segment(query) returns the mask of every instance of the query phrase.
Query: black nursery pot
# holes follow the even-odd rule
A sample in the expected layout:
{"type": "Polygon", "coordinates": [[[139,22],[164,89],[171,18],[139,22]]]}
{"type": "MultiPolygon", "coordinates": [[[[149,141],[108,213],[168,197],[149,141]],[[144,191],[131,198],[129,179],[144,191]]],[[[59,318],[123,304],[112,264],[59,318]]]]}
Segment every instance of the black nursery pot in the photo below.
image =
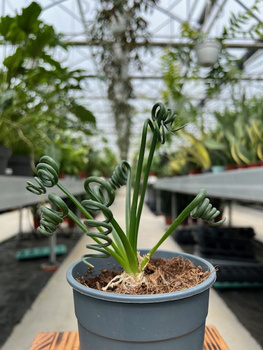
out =
{"type": "Polygon", "coordinates": [[[193,234],[197,245],[197,251],[207,258],[212,258],[236,260],[240,260],[255,259],[255,253],[253,243],[252,241],[255,235],[253,228],[249,227],[215,227],[203,226],[195,229],[193,234]]]}
{"type": "MultiPolygon", "coordinates": [[[[188,259],[205,270],[210,270],[211,274],[207,279],[197,286],[182,291],[152,295],[128,295],[104,292],[86,287],[76,281],[79,274],[85,274],[87,267],[82,261],[78,261],[71,265],[67,272],[67,280],[73,289],[75,312],[78,322],[80,345],[81,350],[99,349],[104,350],[158,350],[162,348],[166,350],[203,350],[205,323],[208,310],[209,290],[215,281],[216,275],[214,268],[210,263],[203,259],[189,254],[160,250],[154,256],[169,259],[175,256],[180,256],[184,259],[188,259]]],[[[91,258],[90,261],[95,267],[93,274],[98,274],[101,269],[119,269],[114,258],[104,259],[91,258]]],[[[140,250],[141,255],[147,254],[147,250],[140,250]]]]}
{"type": "Polygon", "coordinates": [[[31,166],[31,160],[29,156],[19,155],[12,155],[9,160],[8,163],[8,167],[12,169],[12,174],[16,176],[32,176],[33,174],[33,172],[31,166]]]}
{"type": "Polygon", "coordinates": [[[11,154],[11,150],[7,147],[0,145],[0,175],[4,175],[5,173],[6,167],[7,169],[8,160],[11,154]]]}

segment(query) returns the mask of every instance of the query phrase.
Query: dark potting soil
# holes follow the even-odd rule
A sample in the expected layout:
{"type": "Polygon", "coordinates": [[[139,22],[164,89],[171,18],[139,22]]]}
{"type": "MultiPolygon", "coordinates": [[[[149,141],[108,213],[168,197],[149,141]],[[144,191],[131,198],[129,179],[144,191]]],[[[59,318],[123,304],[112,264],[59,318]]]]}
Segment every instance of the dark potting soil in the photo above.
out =
{"type": "Polygon", "coordinates": [[[103,269],[98,275],[92,276],[92,268],[88,269],[86,276],[81,276],[78,278],[78,282],[91,288],[99,290],[104,290],[105,286],[108,292],[133,295],[147,295],[167,293],[183,290],[197,285],[204,281],[210,274],[210,271],[203,271],[200,266],[195,266],[190,260],[184,260],[179,257],[175,257],[171,259],[157,258],[151,258],[143,273],[139,275],[139,279],[135,280],[126,274],[121,274],[121,271],[109,270],[103,269]]]}
{"type": "MultiPolygon", "coordinates": [[[[49,239],[41,235],[30,233],[27,234],[23,233],[23,235],[14,237],[0,244],[0,278],[1,282],[0,295],[0,349],[11,333],[15,325],[20,322],[24,315],[53,274],[50,272],[46,272],[41,269],[41,264],[49,262],[49,257],[36,258],[29,260],[16,260],[15,256],[18,250],[31,248],[49,246],[49,239]]],[[[80,233],[76,232],[72,232],[57,233],[57,245],[64,244],[67,248],[67,253],[56,257],[56,262],[61,263],[70,252],[80,238],[80,233]]]]}

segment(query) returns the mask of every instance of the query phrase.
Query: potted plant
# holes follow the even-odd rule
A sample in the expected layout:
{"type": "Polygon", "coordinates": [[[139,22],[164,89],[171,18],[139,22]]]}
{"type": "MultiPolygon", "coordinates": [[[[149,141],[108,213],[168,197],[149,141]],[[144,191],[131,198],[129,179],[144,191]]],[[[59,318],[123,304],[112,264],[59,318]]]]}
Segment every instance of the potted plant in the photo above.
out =
{"type": "Polygon", "coordinates": [[[199,139],[195,136],[189,132],[182,130],[180,134],[184,140],[184,141],[188,142],[188,145],[182,145],[181,148],[185,154],[187,159],[190,164],[195,165],[195,169],[200,169],[204,172],[210,171],[211,167],[211,161],[208,149],[207,149],[202,140],[203,139],[199,139]]]}
{"type": "Polygon", "coordinates": [[[219,58],[222,47],[221,43],[222,39],[214,38],[209,37],[209,33],[197,30],[190,26],[189,22],[183,22],[181,26],[181,33],[184,38],[190,39],[194,42],[194,46],[198,62],[201,67],[211,67],[215,65],[219,58]]]}
{"type": "Polygon", "coordinates": [[[239,100],[233,100],[233,108],[225,108],[225,110],[221,112],[215,112],[214,116],[216,120],[216,127],[210,134],[210,140],[206,140],[205,143],[209,150],[213,149],[219,151],[226,159],[226,164],[235,164],[240,168],[247,166],[251,163],[259,164],[263,157],[263,144],[262,121],[262,113],[261,108],[262,100],[257,98],[247,99],[244,94],[239,100]]]}
{"type": "Polygon", "coordinates": [[[207,149],[208,150],[211,161],[211,168],[213,173],[217,173],[222,172],[226,170],[226,166],[229,162],[230,158],[229,154],[227,146],[224,142],[220,142],[220,135],[218,135],[215,130],[215,132],[212,131],[206,135],[203,139],[203,143],[207,149]]]}
{"type": "Polygon", "coordinates": [[[37,230],[50,237],[66,215],[73,219],[86,235],[92,238],[94,242],[88,245],[93,251],[86,254],[67,270],[67,280],[73,288],[76,314],[78,319],[80,344],[81,350],[94,349],[160,349],[163,345],[166,350],[173,349],[202,350],[203,346],[205,320],[207,313],[209,289],[215,280],[216,275],[214,267],[208,262],[202,259],[188,254],[157,250],[163,242],[183,221],[191,213],[192,218],[200,217],[216,226],[224,221],[213,221],[220,213],[211,206],[203,189],[178,216],[152,249],[139,251],[137,245],[138,233],[150,169],[156,145],[165,142],[166,131],[173,133],[181,128],[172,129],[175,118],[160,102],[153,106],[151,119],[146,119],[143,129],[134,182],[132,180],[131,167],[127,161],[122,161],[118,166],[109,180],[91,176],[84,181],[84,187],[90,198],[80,202],[58,181],[58,167],[51,157],[42,157],[37,169],[36,183],[28,181],[27,190],[37,194],[45,193],[47,188],[57,185],[76,205],[87,218],[82,222],[69,209],[63,200],[55,194],[49,194],[50,201],[57,206],[58,210],[42,207],[41,225],[37,230]],[[115,220],[109,207],[113,203],[116,189],[126,184],[126,227],[125,232],[115,220]],[[146,157],[145,153],[147,134],[149,130],[151,134],[151,147],[146,157]],[[166,272],[161,272],[160,267],[164,264],[172,265],[172,273],[165,276],[166,272]],[[113,276],[100,283],[100,272],[106,274],[115,270],[113,276]],[[92,211],[101,210],[104,219],[93,219],[92,211]],[[187,273],[189,267],[191,278],[183,278],[179,271],[187,273]],[[98,289],[86,286],[93,282],[98,289]],[[91,277],[85,278],[87,270],[91,277]],[[184,289],[184,280],[188,287],[184,289]],[[158,288],[159,283],[164,286],[158,288]],[[189,287],[192,279],[193,285],[189,287]]]}
{"type": "Polygon", "coordinates": [[[195,45],[195,49],[199,65],[203,67],[210,67],[214,65],[217,62],[222,45],[221,44],[218,40],[214,39],[205,39],[195,45]]]}

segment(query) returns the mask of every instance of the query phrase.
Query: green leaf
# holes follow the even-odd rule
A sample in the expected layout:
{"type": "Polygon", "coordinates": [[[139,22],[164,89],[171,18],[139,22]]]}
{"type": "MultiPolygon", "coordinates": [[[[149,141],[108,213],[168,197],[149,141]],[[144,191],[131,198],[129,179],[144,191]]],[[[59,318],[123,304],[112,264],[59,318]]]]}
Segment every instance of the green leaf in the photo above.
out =
{"type": "Polygon", "coordinates": [[[75,103],[71,109],[71,112],[76,115],[76,117],[80,120],[85,123],[85,122],[95,124],[96,122],[95,117],[92,113],[92,112],[88,110],[84,107],[80,105],[76,104],[75,103]]]}
{"type": "Polygon", "coordinates": [[[3,36],[6,40],[7,35],[8,35],[10,28],[13,24],[14,23],[14,19],[9,16],[5,16],[7,17],[2,17],[0,21],[0,32],[1,36],[3,36]]]}
{"type": "Polygon", "coordinates": [[[18,47],[16,51],[12,56],[8,56],[8,57],[4,59],[3,63],[10,71],[15,70],[22,64],[23,60],[23,51],[21,47],[18,47]]]}
{"type": "Polygon", "coordinates": [[[90,136],[94,135],[94,134],[93,130],[85,129],[81,129],[82,133],[85,135],[90,136]]]}
{"type": "Polygon", "coordinates": [[[43,53],[41,56],[42,59],[47,63],[54,67],[58,70],[62,70],[62,68],[60,62],[57,61],[50,55],[43,53]]]}
{"type": "Polygon", "coordinates": [[[8,90],[0,96],[0,112],[2,112],[9,108],[12,105],[13,101],[14,92],[9,90],[8,90]]]}
{"type": "Polygon", "coordinates": [[[224,144],[212,139],[203,139],[202,141],[207,148],[213,150],[226,150],[227,146],[224,144]]]}
{"type": "Polygon", "coordinates": [[[252,161],[254,161],[253,156],[251,159],[251,155],[247,149],[243,144],[239,143],[240,144],[236,144],[236,151],[237,155],[241,160],[243,162],[247,164],[252,161]]]}
{"type": "Polygon", "coordinates": [[[257,147],[257,150],[256,150],[258,158],[261,160],[263,160],[263,144],[261,143],[259,143],[257,147]]]}
{"type": "Polygon", "coordinates": [[[17,17],[17,21],[19,28],[23,30],[26,34],[35,33],[38,28],[39,24],[38,18],[42,10],[42,9],[39,4],[35,3],[37,2],[32,2],[28,7],[23,9],[21,15],[17,17]]]}
{"type": "Polygon", "coordinates": [[[2,17],[0,21],[0,35],[3,36],[3,37],[5,41],[10,42],[14,44],[18,44],[22,42],[25,38],[25,33],[18,27],[16,18],[12,18],[8,16],[4,17],[2,17]]]}

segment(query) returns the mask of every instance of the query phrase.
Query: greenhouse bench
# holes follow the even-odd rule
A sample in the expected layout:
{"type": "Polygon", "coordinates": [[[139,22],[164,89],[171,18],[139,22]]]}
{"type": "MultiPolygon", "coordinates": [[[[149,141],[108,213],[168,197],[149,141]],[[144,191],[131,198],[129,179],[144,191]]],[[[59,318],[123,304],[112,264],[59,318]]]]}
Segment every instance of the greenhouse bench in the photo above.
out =
{"type": "MultiPolygon", "coordinates": [[[[30,348],[30,350],[79,350],[79,346],[78,333],[77,331],[73,331],[69,332],[52,332],[38,333],[33,343],[30,348]]],[[[210,350],[214,349],[219,350],[230,350],[214,326],[206,326],[205,333],[205,339],[204,346],[203,350],[210,350]]]]}

